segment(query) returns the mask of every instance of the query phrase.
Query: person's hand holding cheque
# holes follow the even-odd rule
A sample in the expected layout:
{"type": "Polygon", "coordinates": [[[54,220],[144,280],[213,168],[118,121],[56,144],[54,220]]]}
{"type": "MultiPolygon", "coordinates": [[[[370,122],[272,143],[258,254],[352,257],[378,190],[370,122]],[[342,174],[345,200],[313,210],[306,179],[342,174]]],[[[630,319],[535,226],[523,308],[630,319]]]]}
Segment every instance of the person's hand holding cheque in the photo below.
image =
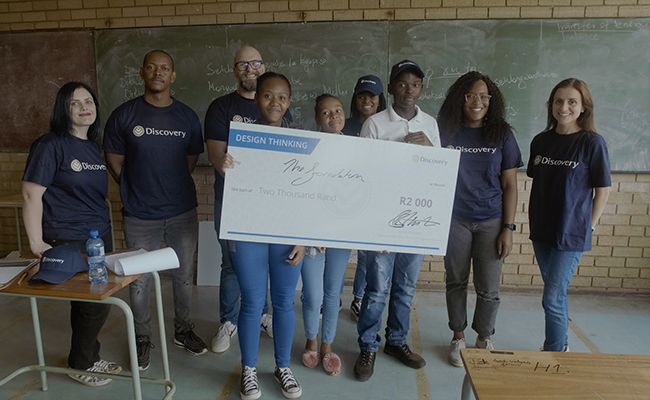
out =
{"type": "Polygon", "coordinates": [[[233,157],[229,153],[225,153],[222,159],[221,167],[219,168],[222,175],[225,176],[225,174],[226,170],[234,167],[235,165],[235,161],[233,157]]]}
{"type": "Polygon", "coordinates": [[[409,132],[404,138],[404,142],[407,143],[415,144],[425,146],[433,147],[433,145],[429,139],[424,132],[420,131],[416,132],[409,132]]]}
{"type": "MultiPolygon", "coordinates": [[[[301,262],[305,255],[306,251],[305,246],[295,246],[289,256],[286,262],[292,265],[297,265],[301,262]]],[[[235,168],[236,163],[234,159],[231,154],[225,152],[222,162],[221,167],[221,171],[224,176],[227,169],[235,168]]],[[[321,253],[324,252],[324,247],[322,252],[319,250],[321,253]]]]}

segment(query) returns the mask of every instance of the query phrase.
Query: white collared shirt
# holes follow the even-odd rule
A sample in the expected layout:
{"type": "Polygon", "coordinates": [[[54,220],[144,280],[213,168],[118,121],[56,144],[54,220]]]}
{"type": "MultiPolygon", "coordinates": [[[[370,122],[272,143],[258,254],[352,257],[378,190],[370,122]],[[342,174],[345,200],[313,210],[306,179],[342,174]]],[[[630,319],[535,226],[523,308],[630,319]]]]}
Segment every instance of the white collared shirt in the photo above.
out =
{"type": "Polygon", "coordinates": [[[398,115],[390,104],[387,109],[372,116],[364,123],[361,131],[360,136],[375,139],[394,141],[403,141],[405,136],[410,132],[424,132],[431,142],[436,147],[440,147],[441,145],[437,123],[433,117],[424,112],[416,105],[416,115],[410,120],[405,119],[398,115]]]}

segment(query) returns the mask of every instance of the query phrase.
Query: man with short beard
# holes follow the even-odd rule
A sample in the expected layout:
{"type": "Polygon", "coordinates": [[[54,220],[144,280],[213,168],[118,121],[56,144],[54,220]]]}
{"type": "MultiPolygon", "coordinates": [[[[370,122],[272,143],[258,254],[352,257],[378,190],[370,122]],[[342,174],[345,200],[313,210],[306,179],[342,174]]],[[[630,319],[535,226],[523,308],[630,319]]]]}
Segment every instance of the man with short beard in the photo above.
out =
{"type": "MultiPolygon", "coordinates": [[[[256,49],[250,46],[243,46],[235,55],[233,73],[238,82],[237,90],[214,100],[209,107],[205,119],[205,139],[208,151],[209,160],[215,169],[215,182],[214,186],[215,196],[214,209],[215,231],[219,234],[223,196],[224,178],[221,172],[228,141],[230,121],[249,123],[253,123],[260,118],[260,113],[257,105],[254,100],[257,83],[257,78],[265,72],[265,67],[260,54],[256,49]]],[[[216,353],[223,353],[229,348],[231,339],[237,332],[240,298],[240,290],[238,281],[234,270],[226,241],[219,239],[222,252],[222,258],[220,282],[220,318],[221,326],[212,341],[211,348],[216,353]]],[[[272,337],[272,319],[268,312],[268,303],[265,302],[260,329],[272,337]]],[[[285,115],[291,121],[291,116],[288,110],[285,115]]]]}
{"type": "MultiPolygon", "coordinates": [[[[113,111],[106,124],[103,143],[108,170],[119,185],[123,209],[122,227],[127,248],[142,248],[148,251],[158,250],[162,241],[176,253],[181,266],[173,270],[174,326],[174,343],[196,357],[209,351],[203,340],[193,332],[194,326],[190,317],[194,271],[194,260],[197,244],[198,221],[196,188],[191,174],[203,149],[200,119],[191,108],[171,96],[171,85],[177,77],[172,56],[161,50],[152,50],[145,55],[140,75],[144,82],[144,95],[123,104],[113,111]]],[[[150,290],[153,279],[152,274],[145,274],[128,286],[134,319],[139,370],[147,370],[150,364],[151,331],[150,290]]]]}

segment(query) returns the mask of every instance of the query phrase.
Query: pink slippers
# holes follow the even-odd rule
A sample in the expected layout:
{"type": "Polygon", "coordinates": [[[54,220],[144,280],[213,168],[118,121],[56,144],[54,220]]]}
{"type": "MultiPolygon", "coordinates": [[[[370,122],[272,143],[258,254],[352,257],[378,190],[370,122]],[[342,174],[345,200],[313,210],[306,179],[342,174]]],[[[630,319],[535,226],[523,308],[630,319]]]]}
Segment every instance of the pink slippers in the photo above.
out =
{"type": "Polygon", "coordinates": [[[305,350],[302,356],[302,361],[305,366],[309,368],[315,368],[318,364],[320,359],[320,355],[317,351],[313,351],[305,350]]]}
{"type": "MultiPolygon", "coordinates": [[[[334,353],[327,353],[323,358],[323,368],[328,375],[332,376],[336,376],[340,374],[341,370],[341,361],[339,357],[334,353]]],[[[303,356],[303,364],[304,362],[304,354],[303,356]]]]}

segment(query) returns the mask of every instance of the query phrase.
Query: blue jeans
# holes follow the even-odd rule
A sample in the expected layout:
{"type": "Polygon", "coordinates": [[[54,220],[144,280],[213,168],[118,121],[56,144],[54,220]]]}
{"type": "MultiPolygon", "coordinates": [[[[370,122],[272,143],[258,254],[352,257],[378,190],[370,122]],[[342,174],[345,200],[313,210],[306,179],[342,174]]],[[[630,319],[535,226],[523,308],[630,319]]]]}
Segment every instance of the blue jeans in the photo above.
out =
{"type": "Polygon", "coordinates": [[[502,231],[502,219],[498,218],[493,220],[479,223],[465,222],[452,219],[451,224],[447,250],[444,262],[446,273],[446,298],[450,329],[456,332],[463,332],[467,326],[467,298],[470,270],[473,264],[473,281],[477,296],[472,328],[481,336],[490,336],[494,334],[497,313],[500,303],[499,292],[503,260],[500,260],[497,247],[499,235],[502,231]]]}
{"type": "MultiPolygon", "coordinates": [[[[238,320],[240,305],[240,289],[236,274],[233,268],[232,260],[226,240],[218,239],[222,253],[219,296],[220,306],[220,323],[228,321],[237,326],[238,320]]],[[[215,230],[218,237],[220,230],[222,205],[221,201],[216,200],[214,206],[214,219],[215,230]]],[[[265,299],[263,314],[267,313],[269,308],[267,299],[265,299]]]]}
{"type": "Polygon", "coordinates": [[[240,348],[242,359],[242,367],[256,367],[260,336],[260,316],[266,295],[269,277],[272,303],[274,307],[273,322],[274,347],[276,365],[281,368],[289,367],[291,349],[295,327],[294,296],[302,264],[295,266],[286,262],[294,246],[286,245],[254,243],[250,242],[231,241],[231,255],[241,291],[241,306],[238,325],[240,348]]]}
{"type": "Polygon", "coordinates": [[[361,307],[360,315],[357,327],[359,336],[358,341],[361,351],[376,352],[381,342],[378,332],[381,326],[386,297],[390,294],[389,305],[389,311],[386,330],[386,342],[391,345],[398,346],[405,344],[409,328],[411,306],[419,273],[424,259],[424,255],[400,253],[380,253],[372,251],[367,251],[367,273],[366,278],[367,284],[361,307]]]}
{"type": "Polygon", "coordinates": [[[302,273],[303,315],[306,338],[312,340],[317,338],[319,327],[320,306],[323,305],[322,330],[322,343],[332,344],[336,334],[339,309],[339,302],[343,289],[345,274],[351,250],[343,249],[327,248],[325,255],[317,252],[314,256],[306,255],[303,261],[302,273]]]}
{"type": "Polygon", "coordinates": [[[367,256],[365,250],[357,250],[357,265],[353,285],[353,293],[354,297],[362,299],[364,295],[365,291],[366,283],[366,274],[367,266],[366,268],[367,256]]]}
{"type": "Polygon", "coordinates": [[[544,350],[562,352],[568,344],[569,315],[568,311],[567,290],[583,252],[573,251],[562,251],[548,245],[533,241],[533,246],[544,284],[542,304],[545,311],[545,335],[544,350]]]}
{"type": "MultiPolygon", "coordinates": [[[[160,248],[161,240],[164,239],[167,246],[172,248],[177,254],[180,264],[179,268],[172,270],[173,282],[174,309],[175,313],[174,324],[176,332],[182,332],[189,328],[191,324],[190,315],[194,267],[194,256],[197,246],[198,220],[196,207],[189,211],[172,218],[164,220],[145,220],[130,216],[123,216],[122,226],[124,231],[127,248],[143,248],[148,251],[153,251],[160,248]]],[[[146,274],[129,285],[130,299],[134,317],[136,335],[142,335],[151,336],[150,290],[153,279],[151,274],[146,274]]]]}

